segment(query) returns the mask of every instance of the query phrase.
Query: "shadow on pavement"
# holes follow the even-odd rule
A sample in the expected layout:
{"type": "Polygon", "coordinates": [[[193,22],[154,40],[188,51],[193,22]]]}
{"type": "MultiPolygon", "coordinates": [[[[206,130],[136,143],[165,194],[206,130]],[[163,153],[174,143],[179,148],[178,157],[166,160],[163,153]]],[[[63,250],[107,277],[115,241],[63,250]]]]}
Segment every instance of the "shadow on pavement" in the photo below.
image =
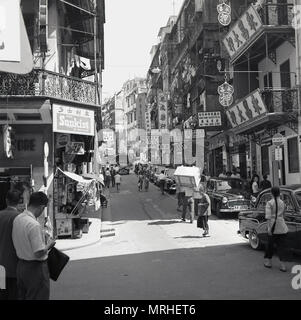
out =
{"type": "Polygon", "coordinates": [[[157,221],[148,223],[148,225],[169,225],[181,223],[181,221],[169,220],[160,220],[162,221],[157,221]]]}
{"type": "Polygon", "coordinates": [[[273,259],[273,269],[266,269],[263,265],[263,253],[254,251],[245,244],[236,244],[232,245],[223,245],[200,248],[180,249],[120,255],[75,261],[71,261],[63,272],[58,282],[51,282],[51,299],[68,299],[133,300],[182,300],[235,299],[239,300],[252,299],[300,299],[300,292],[293,290],[291,283],[293,276],[289,271],[294,264],[288,263],[288,273],[281,273],[278,268],[278,259],[273,259]]]}
{"type": "Polygon", "coordinates": [[[174,237],[174,239],[200,239],[205,237],[199,236],[183,236],[181,237],[174,237]]]}

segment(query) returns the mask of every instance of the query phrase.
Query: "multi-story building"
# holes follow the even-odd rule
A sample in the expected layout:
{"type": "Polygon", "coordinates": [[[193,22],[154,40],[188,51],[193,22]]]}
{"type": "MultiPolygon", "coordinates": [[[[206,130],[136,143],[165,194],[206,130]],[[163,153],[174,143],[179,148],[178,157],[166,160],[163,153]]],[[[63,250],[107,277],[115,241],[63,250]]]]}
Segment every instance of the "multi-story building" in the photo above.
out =
{"type": "Polygon", "coordinates": [[[257,6],[251,5],[247,7],[241,16],[230,28],[223,41],[230,58],[230,66],[233,71],[234,102],[227,110],[227,115],[231,128],[226,134],[228,138],[228,153],[230,165],[240,168],[241,177],[249,177],[255,173],[261,176],[267,174],[273,183],[289,184],[300,183],[300,148],[298,128],[298,113],[299,109],[297,83],[296,62],[296,46],[295,31],[292,24],[293,20],[293,5],[283,1],[270,1],[257,6]],[[278,133],[284,137],[284,141],[279,152],[273,142],[273,137],[278,133]]]}
{"type": "Polygon", "coordinates": [[[34,63],[34,69],[29,74],[21,75],[10,73],[0,73],[0,124],[5,129],[0,132],[0,148],[0,188],[1,200],[5,197],[6,191],[17,183],[26,183],[36,190],[40,190],[43,185],[48,185],[46,190],[54,201],[49,207],[49,214],[53,219],[53,209],[57,214],[59,209],[57,205],[59,194],[56,184],[52,184],[57,168],[78,173],[82,170],[82,164],[91,161],[93,142],[97,120],[100,113],[100,90],[101,86],[96,75],[101,73],[104,67],[104,58],[103,25],[105,21],[104,0],[90,1],[73,1],[71,5],[68,1],[44,0],[39,1],[22,0],[20,3],[32,51],[34,63]],[[84,154],[76,155],[72,149],[75,145],[84,147],[84,154]],[[10,146],[3,138],[14,132],[13,142],[10,146]],[[95,75],[95,81],[84,80],[95,75]]]}
{"type": "Polygon", "coordinates": [[[143,78],[135,78],[124,83],[122,91],[124,96],[124,110],[125,116],[127,123],[126,128],[127,144],[129,161],[133,162],[140,159],[141,148],[144,140],[143,134],[141,138],[141,135],[143,131],[138,129],[145,129],[145,122],[146,100],[146,80],[143,78]]]}

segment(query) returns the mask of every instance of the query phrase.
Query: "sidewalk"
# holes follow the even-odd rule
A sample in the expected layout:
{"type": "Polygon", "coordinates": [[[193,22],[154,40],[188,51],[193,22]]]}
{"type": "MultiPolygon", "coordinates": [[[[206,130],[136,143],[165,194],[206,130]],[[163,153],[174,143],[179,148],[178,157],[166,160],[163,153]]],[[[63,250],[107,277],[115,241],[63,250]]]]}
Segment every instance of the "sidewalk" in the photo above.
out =
{"type": "Polygon", "coordinates": [[[80,239],[60,239],[56,240],[56,248],[62,251],[67,251],[76,249],[92,245],[97,243],[102,240],[101,239],[100,235],[101,225],[101,221],[102,220],[98,219],[88,218],[91,223],[89,230],[90,231],[86,234],[84,233],[80,239]]]}

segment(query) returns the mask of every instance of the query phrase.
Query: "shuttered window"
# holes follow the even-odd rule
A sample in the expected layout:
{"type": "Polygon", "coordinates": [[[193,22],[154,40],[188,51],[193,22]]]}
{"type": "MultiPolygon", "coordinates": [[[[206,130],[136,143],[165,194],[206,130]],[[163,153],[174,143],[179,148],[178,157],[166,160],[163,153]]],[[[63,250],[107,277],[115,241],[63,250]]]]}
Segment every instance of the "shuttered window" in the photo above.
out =
{"type": "Polygon", "coordinates": [[[287,140],[288,146],[288,159],[289,169],[289,173],[298,173],[299,171],[299,161],[298,142],[298,138],[296,137],[292,138],[287,140]]]}

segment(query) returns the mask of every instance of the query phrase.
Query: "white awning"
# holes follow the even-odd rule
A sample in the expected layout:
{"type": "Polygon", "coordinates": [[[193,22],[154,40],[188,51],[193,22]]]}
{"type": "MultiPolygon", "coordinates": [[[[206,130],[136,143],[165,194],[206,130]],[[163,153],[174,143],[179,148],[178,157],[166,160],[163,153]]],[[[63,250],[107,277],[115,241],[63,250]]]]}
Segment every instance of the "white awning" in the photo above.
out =
{"type": "Polygon", "coordinates": [[[95,180],[93,179],[85,179],[81,176],[77,175],[77,174],[66,171],[62,171],[62,170],[58,168],[58,170],[69,178],[80,183],[86,184],[90,184],[90,183],[95,180]]]}

